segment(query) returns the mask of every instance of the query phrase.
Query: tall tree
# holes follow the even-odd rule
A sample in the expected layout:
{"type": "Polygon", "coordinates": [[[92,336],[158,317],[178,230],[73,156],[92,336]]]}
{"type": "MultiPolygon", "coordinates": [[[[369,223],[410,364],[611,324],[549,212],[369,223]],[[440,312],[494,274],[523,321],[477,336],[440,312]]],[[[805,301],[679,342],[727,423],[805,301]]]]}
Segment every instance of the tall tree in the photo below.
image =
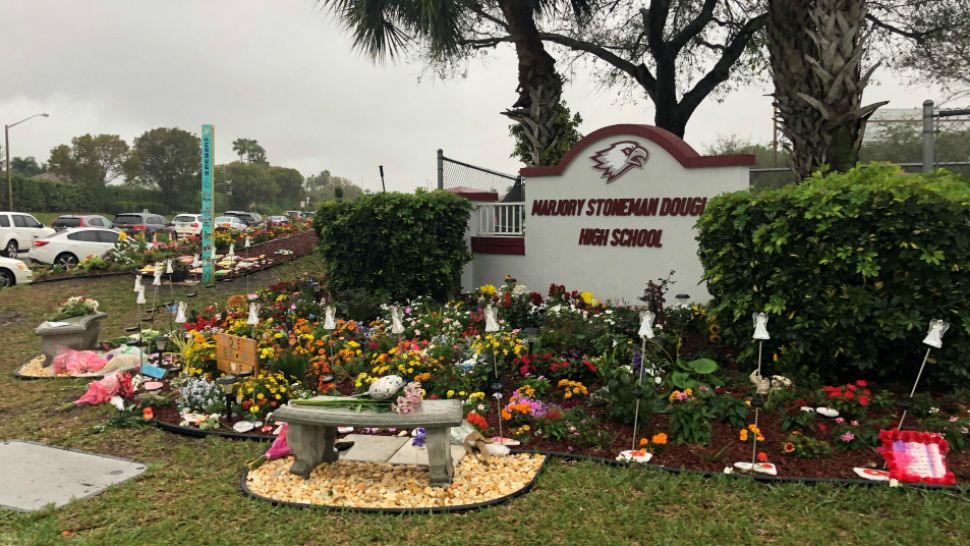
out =
{"type": "Polygon", "coordinates": [[[304,179],[301,173],[295,169],[276,166],[269,166],[267,170],[275,182],[279,192],[274,201],[276,205],[280,208],[286,209],[300,206],[304,198],[304,179]]]}
{"type": "Polygon", "coordinates": [[[226,209],[250,210],[258,203],[275,203],[280,191],[276,181],[265,165],[237,161],[217,166],[214,173],[227,198],[226,209]]]}
{"type": "Polygon", "coordinates": [[[36,160],[33,156],[28,156],[26,157],[15,157],[11,159],[11,170],[25,176],[31,177],[41,174],[46,171],[47,167],[44,163],[38,164],[36,160]]]}
{"type": "Polygon", "coordinates": [[[240,158],[240,162],[244,160],[250,163],[255,163],[268,165],[267,155],[265,149],[254,139],[239,138],[233,141],[232,145],[234,150],[240,158]]]}
{"type": "Polygon", "coordinates": [[[513,138],[515,146],[510,157],[518,159],[528,165],[534,164],[543,165],[557,165],[572,146],[581,139],[582,135],[578,129],[583,119],[578,112],[573,114],[563,100],[560,102],[555,109],[555,125],[560,128],[560,133],[554,145],[547,146],[541,151],[542,155],[537,163],[533,161],[534,150],[524,124],[514,124],[509,127],[510,134],[513,138]]]}
{"type": "Polygon", "coordinates": [[[342,199],[350,201],[355,200],[364,194],[364,190],[359,187],[346,178],[332,175],[328,170],[321,171],[321,173],[307,177],[304,184],[306,191],[306,196],[310,202],[312,207],[324,201],[337,199],[338,192],[342,199]]]}
{"type": "Polygon", "coordinates": [[[572,19],[579,21],[586,20],[591,0],[443,0],[432,2],[425,0],[389,0],[378,2],[370,0],[318,0],[321,4],[330,6],[354,33],[354,44],[376,58],[393,57],[415,38],[426,45],[430,56],[436,62],[445,64],[460,59],[467,54],[467,47],[476,40],[476,24],[482,22],[500,28],[514,46],[518,60],[518,99],[502,113],[522,126],[522,134],[529,144],[529,164],[542,165],[542,158],[550,155],[548,150],[557,147],[564,128],[558,123],[557,108],[561,98],[563,78],[555,69],[555,60],[545,49],[536,22],[538,17],[569,12],[572,19]]]}
{"type": "Polygon", "coordinates": [[[160,127],[148,131],[135,139],[130,160],[126,165],[127,176],[130,183],[160,190],[164,201],[173,208],[186,203],[196,195],[200,184],[199,172],[201,163],[200,140],[197,136],[181,129],[160,127]]]}
{"type": "Polygon", "coordinates": [[[103,134],[94,136],[86,134],[72,139],[71,145],[60,145],[51,150],[51,154],[48,162],[50,171],[76,182],[92,187],[103,187],[123,174],[125,165],[129,155],[129,145],[117,135],[103,134]]]}

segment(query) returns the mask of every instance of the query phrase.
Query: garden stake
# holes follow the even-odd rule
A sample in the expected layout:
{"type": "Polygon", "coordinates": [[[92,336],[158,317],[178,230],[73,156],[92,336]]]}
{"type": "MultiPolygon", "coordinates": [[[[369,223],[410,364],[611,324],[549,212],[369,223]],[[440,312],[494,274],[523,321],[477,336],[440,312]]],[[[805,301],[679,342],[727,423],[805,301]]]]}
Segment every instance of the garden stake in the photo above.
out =
{"type": "MultiPolygon", "coordinates": [[[[500,330],[497,318],[497,310],[491,305],[487,305],[484,311],[485,323],[485,333],[494,333],[500,330]]],[[[497,351],[495,345],[492,343],[493,362],[494,376],[497,381],[499,377],[497,366],[497,351]]]]}
{"type": "MultiPolygon", "coordinates": [[[[913,398],[931,352],[933,348],[942,349],[942,336],[949,329],[949,324],[941,320],[936,320],[931,320],[929,324],[929,329],[923,343],[929,346],[924,356],[912,389],[909,396],[909,401],[913,398]]],[[[905,407],[896,430],[901,430],[908,412],[908,407],[905,407]]]]}
{"type": "MultiPolygon", "coordinates": [[[[761,312],[752,314],[754,329],[753,339],[758,340],[758,355],[757,378],[759,382],[762,380],[762,368],[763,346],[764,340],[771,339],[767,330],[768,317],[765,313],[761,312]]],[[[761,393],[757,392],[759,398],[751,404],[755,407],[755,415],[754,424],[755,430],[751,432],[753,437],[752,446],[752,455],[751,464],[753,470],[757,461],[757,445],[759,430],[760,407],[764,402],[760,399],[761,393]]]]}
{"type": "Polygon", "coordinates": [[[641,389],[643,373],[645,366],[645,351],[647,339],[652,339],[654,336],[652,325],[655,318],[655,314],[648,310],[640,312],[641,323],[639,333],[642,341],[641,348],[641,359],[638,377],[636,392],[635,412],[631,445],[631,451],[636,451],[639,410],[642,393],[641,389]]]}
{"type": "Polygon", "coordinates": [[[496,405],[498,421],[499,439],[500,444],[504,445],[504,435],[502,429],[501,401],[503,396],[501,392],[497,392],[492,395],[496,401],[496,405]]]}

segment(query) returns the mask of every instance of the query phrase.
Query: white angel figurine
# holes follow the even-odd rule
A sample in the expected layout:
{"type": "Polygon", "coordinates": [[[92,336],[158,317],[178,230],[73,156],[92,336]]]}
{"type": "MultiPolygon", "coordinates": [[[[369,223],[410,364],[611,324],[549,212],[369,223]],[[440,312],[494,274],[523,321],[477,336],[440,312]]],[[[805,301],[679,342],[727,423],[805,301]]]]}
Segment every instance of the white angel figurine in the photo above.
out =
{"type": "Polygon", "coordinates": [[[923,341],[923,343],[931,347],[938,349],[942,348],[942,337],[949,328],[949,324],[941,320],[938,319],[929,321],[929,329],[927,334],[923,341]]]}
{"type": "Polygon", "coordinates": [[[391,332],[394,334],[399,334],[403,333],[405,329],[402,323],[402,315],[399,306],[395,305],[390,307],[391,315],[391,323],[392,321],[391,332]]]}
{"type": "Polygon", "coordinates": [[[653,339],[655,336],[653,329],[653,324],[656,317],[655,313],[648,310],[640,311],[640,326],[638,334],[641,337],[648,339],[653,339]]]}
{"type": "Polygon", "coordinates": [[[491,305],[487,305],[484,311],[485,319],[486,323],[485,328],[485,332],[496,332],[500,330],[497,318],[497,310],[491,305]]]}
{"type": "Polygon", "coordinates": [[[325,315],[324,328],[328,330],[332,330],[336,328],[335,311],[335,307],[332,305],[327,305],[325,308],[325,315]]]}
{"type": "Polygon", "coordinates": [[[754,329],[753,339],[762,341],[771,339],[767,330],[767,325],[769,317],[762,312],[752,314],[754,329]]]}
{"type": "Polygon", "coordinates": [[[138,305],[142,305],[146,304],[146,300],[144,291],[144,287],[142,287],[137,293],[136,304],[138,305]]]}
{"type": "Polygon", "coordinates": [[[142,279],[140,274],[137,274],[135,277],[133,292],[139,292],[142,288],[142,279]]]}
{"type": "Polygon", "coordinates": [[[260,308],[259,303],[251,302],[249,306],[249,313],[247,321],[247,324],[251,325],[255,325],[259,323],[258,313],[260,308]]]}
{"type": "Polygon", "coordinates": [[[154,277],[152,284],[154,286],[161,286],[161,279],[163,272],[163,268],[162,270],[161,264],[155,264],[154,277]]]}
{"type": "Polygon", "coordinates": [[[174,273],[174,270],[172,264],[172,260],[167,258],[166,262],[165,273],[170,275],[170,274],[174,273]]]}
{"type": "Polygon", "coordinates": [[[186,317],[186,311],[187,303],[179,301],[177,307],[177,311],[176,316],[174,321],[179,324],[183,324],[187,322],[186,317]]]}

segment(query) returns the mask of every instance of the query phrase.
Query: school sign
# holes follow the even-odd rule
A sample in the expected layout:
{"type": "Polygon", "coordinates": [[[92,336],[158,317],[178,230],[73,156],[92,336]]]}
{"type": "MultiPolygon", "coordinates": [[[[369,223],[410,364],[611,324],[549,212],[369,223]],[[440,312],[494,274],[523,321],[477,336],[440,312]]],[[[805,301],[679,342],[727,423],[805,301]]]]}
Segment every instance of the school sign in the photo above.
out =
{"type": "Polygon", "coordinates": [[[752,155],[702,156],[682,140],[663,129],[642,125],[615,125],[596,130],[576,144],[557,166],[524,168],[526,202],[518,204],[498,204],[496,194],[479,193],[468,195],[478,206],[467,234],[474,257],[462,276],[465,290],[487,283],[500,284],[507,273],[532,289],[543,293],[550,283],[563,284],[569,289],[591,290],[597,297],[633,302],[642,294],[646,281],[663,278],[673,269],[674,293],[688,293],[694,301],[705,301],[709,296],[701,281],[703,270],[698,259],[695,224],[712,196],[748,188],[749,170],[755,159],[752,155]],[[509,231],[510,217],[523,222],[509,231]]]}

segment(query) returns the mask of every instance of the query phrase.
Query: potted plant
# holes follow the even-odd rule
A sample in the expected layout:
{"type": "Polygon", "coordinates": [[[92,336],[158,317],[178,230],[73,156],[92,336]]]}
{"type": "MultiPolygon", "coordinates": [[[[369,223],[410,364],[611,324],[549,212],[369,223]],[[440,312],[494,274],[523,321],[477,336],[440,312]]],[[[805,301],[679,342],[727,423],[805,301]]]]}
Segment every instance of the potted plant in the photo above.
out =
{"type": "Polygon", "coordinates": [[[53,313],[34,332],[41,337],[42,352],[46,355],[44,366],[49,366],[53,358],[61,349],[66,348],[81,350],[94,348],[100,333],[101,322],[107,315],[99,310],[99,303],[94,299],[81,296],[74,296],[60,303],[53,313]]]}

